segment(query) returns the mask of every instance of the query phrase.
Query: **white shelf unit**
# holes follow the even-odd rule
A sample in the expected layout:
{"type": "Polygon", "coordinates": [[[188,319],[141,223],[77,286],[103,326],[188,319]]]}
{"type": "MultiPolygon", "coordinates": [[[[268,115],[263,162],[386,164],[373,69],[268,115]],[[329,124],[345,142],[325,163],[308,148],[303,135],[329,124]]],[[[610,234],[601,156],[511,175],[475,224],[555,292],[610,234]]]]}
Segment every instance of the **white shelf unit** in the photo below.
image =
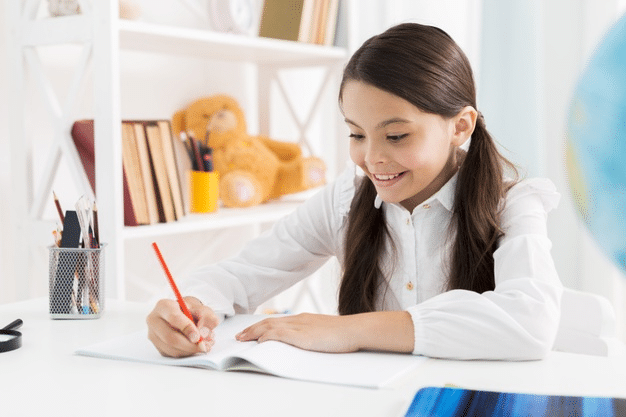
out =
{"type": "MultiPolygon", "coordinates": [[[[93,94],[95,129],[96,177],[101,241],[108,243],[106,258],[107,294],[118,299],[125,299],[124,240],[144,237],[153,237],[273,222],[295,209],[299,203],[293,199],[273,202],[249,209],[221,209],[215,214],[189,215],[177,222],[145,226],[127,227],[123,226],[121,121],[120,50],[130,50],[205,58],[212,60],[253,64],[257,67],[260,133],[269,133],[270,108],[270,84],[275,83],[289,106],[289,100],[277,74],[283,69],[306,67],[324,67],[326,76],[306,119],[301,121],[292,110],[291,117],[300,131],[300,143],[307,147],[307,130],[315,113],[319,110],[324,89],[337,87],[346,54],[344,49],[214,32],[119,19],[116,0],[81,1],[82,14],[73,16],[36,18],[41,0],[6,0],[7,24],[9,28],[10,94],[13,104],[10,120],[11,150],[15,176],[24,180],[14,184],[13,193],[19,218],[15,221],[16,246],[30,249],[34,246],[33,231],[41,220],[45,205],[50,204],[52,182],[63,155],[78,186],[86,193],[91,192],[70,136],[75,103],[86,68],[91,64],[94,82],[93,94]],[[52,135],[55,141],[37,191],[33,186],[33,143],[26,133],[24,113],[25,72],[26,68],[40,86],[55,124],[52,135]],[[59,102],[43,73],[42,64],[37,52],[37,47],[58,44],[78,44],[83,46],[83,52],[65,102],[59,102]]],[[[332,142],[324,156],[330,176],[334,175],[346,159],[332,142]]],[[[32,250],[15,251],[15,265],[31,265],[32,250]]],[[[338,118],[329,125],[338,133],[340,123],[338,118]]],[[[28,293],[22,282],[18,292],[28,293]]]]}

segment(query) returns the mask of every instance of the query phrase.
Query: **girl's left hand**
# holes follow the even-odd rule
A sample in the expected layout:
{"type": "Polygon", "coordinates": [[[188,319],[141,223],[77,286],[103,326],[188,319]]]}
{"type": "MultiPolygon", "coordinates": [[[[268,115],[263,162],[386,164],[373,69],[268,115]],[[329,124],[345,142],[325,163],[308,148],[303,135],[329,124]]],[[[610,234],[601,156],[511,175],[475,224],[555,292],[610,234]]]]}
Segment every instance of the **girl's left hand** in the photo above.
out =
{"type": "Polygon", "coordinates": [[[305,313],[299,315],[265,319],[245,329],[235,336],[238,341],[250,341],[255,340],[262,342],[269,340],[279,341],[307,350],[331,353],[342,353],[358,351],[360,347],[354,325],[351,321],[355,316],[335,316],[305,313]]]}

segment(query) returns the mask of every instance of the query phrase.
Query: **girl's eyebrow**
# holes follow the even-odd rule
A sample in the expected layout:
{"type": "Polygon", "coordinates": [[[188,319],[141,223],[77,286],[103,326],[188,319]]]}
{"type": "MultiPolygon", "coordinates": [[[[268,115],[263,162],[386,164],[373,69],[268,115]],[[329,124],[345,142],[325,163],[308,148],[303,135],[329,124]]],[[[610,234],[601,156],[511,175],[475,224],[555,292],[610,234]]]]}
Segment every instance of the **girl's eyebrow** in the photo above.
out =
{"type": "MultiPolygon", "coordinates": [[[[400,123],[411,123],[411,121],[403,118],[397,117],[380,122],[375,128],[378,129],[383,128],[391,124],[400,123]]],[[[354,126],[358,128],[362,128],[359,125],[347,118],[344,118],[345,122],[354,126]]]]}

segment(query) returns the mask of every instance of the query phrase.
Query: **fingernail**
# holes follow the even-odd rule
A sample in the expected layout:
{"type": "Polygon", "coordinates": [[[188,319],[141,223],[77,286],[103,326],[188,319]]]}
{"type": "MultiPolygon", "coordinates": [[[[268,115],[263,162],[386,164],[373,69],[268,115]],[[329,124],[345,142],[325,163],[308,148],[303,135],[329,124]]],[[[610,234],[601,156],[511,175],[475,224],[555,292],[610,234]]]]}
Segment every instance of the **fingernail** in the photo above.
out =
{"type": "Polygon", "coordinates": [[[194,332],[189,335],[189,340],[193,343],[197,343],[200,339],[200,334],[196,333],[198,332],[194,332]]]}
{"type": "Polygon", "coordinates": [[[210,329],[206,328],[207,327],[202,327],[200,330],[200,335],[205,339],[210,336],[211,332],[210,329]]]}
{"type": "Polygon", "coordinates": [[[198,344],[200,349],[203,353],[207,353],[208,352],[208,348],[205,342],[201,342],[198,344]]]}

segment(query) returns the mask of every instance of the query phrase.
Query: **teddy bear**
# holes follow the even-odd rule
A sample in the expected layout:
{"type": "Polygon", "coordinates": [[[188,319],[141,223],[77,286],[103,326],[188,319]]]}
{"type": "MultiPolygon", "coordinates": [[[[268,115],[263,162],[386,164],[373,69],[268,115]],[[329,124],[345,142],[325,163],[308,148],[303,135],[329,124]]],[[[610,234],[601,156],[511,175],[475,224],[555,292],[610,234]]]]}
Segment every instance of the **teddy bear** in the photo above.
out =
{"type": "Polygon", "coordinates": [[[219,173],[219,192],[222,203],[225,207],[250,207],[287,194],[295,193],[323,185],[325,181],[326,167],[323,161],[316,157],[304,157],[299,144],[275,140],[265,135],[249,135],[247,130],[244,112],[235,99],[227,95],[215,95],[197,99],[187,107],[176,112],[172,119],[172,130],[177,137],[183,132],[201,141],[205,145],[212,148],[214,169],[219,173]]]}

